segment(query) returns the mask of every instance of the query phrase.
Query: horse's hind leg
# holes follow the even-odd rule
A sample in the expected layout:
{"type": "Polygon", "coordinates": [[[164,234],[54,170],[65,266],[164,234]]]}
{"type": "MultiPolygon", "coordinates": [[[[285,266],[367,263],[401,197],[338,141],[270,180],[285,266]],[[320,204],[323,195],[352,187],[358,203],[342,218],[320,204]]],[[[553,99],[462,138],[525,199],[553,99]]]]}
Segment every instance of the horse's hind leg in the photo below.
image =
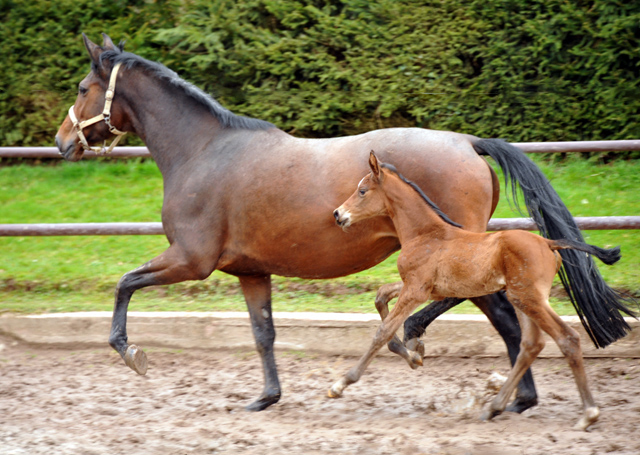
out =
{"type": "MultiPolygon", "coordinates": [[[[506,346],[512,367],[515,363],[520,350],[521,336],[521,331],[517,315],[513,306],[506,297],[504,292],[499,292],[494,294],[472,299],[473,302],[487,317],[503,339],[506,346]]],[[[515,399],[505,410],[508,412],[515,412],[520,413],[536,405],[538,401],[532,372],[529,368],[522,377],[518,385],[515,399]]]]}
{"type": "Polygon", "coordinates": [[[465,300],[464,298],[447,298],[442,300],[432,302],[424,308],[409,317],[404,324],[404,344],[407,348],[418,352],[424,357],[424,345],[420,338],[425,332],[427,327],[438,317],[447,311],[456,306],[465,300]]]}
{"type": "Polygon", "coordinates": [[[184,253],[173,244],[161,255],[153,259],[142,266],[125,274],[120,280],[116,288],[114,308],[109,343],[121,356],[127,365],[139,374],[144,375],[147,370],[147,359],[145,353],[135,345],[129,345],[126,327],[128,306],[133,293],[137,290],[151,285],[165,285],[188,280],[204,279],[214,270],[214,264],[208,264],[206,258],[196,261],[186,261],[184,253]],[[197,267],[192,266],[193,263],[198,263],[197,267]]]}
{"type": "Polygon", "coordinates": [[[537,356],[544,347],[544,341],[539,327],[528,317],[520,312],[520,324],[522,330],[522,334],[519,353],[505,383],[501,388],[498,394],[481,416],[481,420],[488,420],[502,413],[506,408],[507,403],[518,383],[529,368],[537,356]]]}
{"type": "Polygon", "coordinates": [[[271,300],[271,282],[270,275],[264,276],[243,276],[239,277],[240,282],[250,316],[252,329],[254,336],[258,353],[261,357],[265,382],[263,392],[257,400],[246,407],[247,411],[260,411],[279,401],[281,393],[274,353],[275,331],[272,317],[271,300]]]}
{"type": "MultiPolygon", "coordinates": [[[[380,287],[376,295],[375,304],[377,310],[383,321],[389,315],[388,302],[399,295],[403,286],[403,282],[395,282],[397,283],[386,284],[380,287]]],[[[422,351],[417,352],[407,349],[395,333],[393,337],[387,345],[389,350],[394,353],[405,359],[411,368],[415,369],[423,365],[424,350],[421,343],[422,351]]]]}

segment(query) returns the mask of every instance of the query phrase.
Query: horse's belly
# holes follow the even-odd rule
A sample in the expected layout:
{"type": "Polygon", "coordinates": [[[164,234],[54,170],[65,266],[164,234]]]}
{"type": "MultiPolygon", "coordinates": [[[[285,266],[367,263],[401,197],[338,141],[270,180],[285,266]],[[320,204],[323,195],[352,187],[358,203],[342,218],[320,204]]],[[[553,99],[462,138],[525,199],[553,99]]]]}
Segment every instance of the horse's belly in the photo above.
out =
{"type": "Polygon", "coordinates": [[[245,238],[243,242],[231,242],[222,255],[218,263],[218,269],[231,274],[271,274],[311,279],[334,278],[359,272],[375,266],[401,247],[389,221],[383,219],[362,223],[345,232],[334,224],[327,226],[323,229],[255,232],[251,239],[245,238]]]}

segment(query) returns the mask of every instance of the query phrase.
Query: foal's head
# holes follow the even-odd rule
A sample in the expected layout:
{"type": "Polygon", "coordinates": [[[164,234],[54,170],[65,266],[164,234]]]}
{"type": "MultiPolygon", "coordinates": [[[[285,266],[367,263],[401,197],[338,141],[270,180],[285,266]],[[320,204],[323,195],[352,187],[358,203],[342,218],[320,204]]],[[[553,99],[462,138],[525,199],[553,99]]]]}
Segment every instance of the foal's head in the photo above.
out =
{"type": "Polygon", "coordinates": [[[103,33],[103,46],[98,46],[92,42],[83,34],[84,43],[91,59],[91,71],[80,83],[76,100],[56,135],[56,144],[60,152],[66,160],[76,161],[82,158],[84,151],[91,150],[99,152],[103,147],[90,147],[115,136],[121,136],[123,127],[123,109],[118,100],[118,96],[108,89],[110,82],[114,83],[118,72],[114,72],[114,65],[107,59],[103,57],[107,54],[118,54],[122,52],[123,45],[116,46],[108,36],[103,33]],[[114,97],[112,102],[106,102],[107,98],[114,97]]]}
{"type": "Polygon", "coordinates": [[[334,212],[334,216],[338,225],[344,229],[359,221],[377,216],[384,216],[388,215],[388,211],[386,207],[380,185],[385,178],[384,169],[372,150],[369,159],[369,164],[371,172],[361,180],[355,192],[338,208],[334,212]]]}
{"type": "MultiPolygon", "coordinates": [[[[398,173],[394,166],[379,162],[374,152],[371,151],[369,158],[370,173],[361,180],[354,194],[338,208],[334,212],[334,216],[338,225],[344,229],[359,221],[378,216],[390,216],[389,207],[384,186],[391,178],[401,185],[394,185],[395,188],[417,193],[421,198],[441,220],[455,227],[463,227],[453,221],[429,198],[423,192],[415,183],[408,180],[398,173]]],[[[406,196],[403,192],[401,198],[406,196]]]]}

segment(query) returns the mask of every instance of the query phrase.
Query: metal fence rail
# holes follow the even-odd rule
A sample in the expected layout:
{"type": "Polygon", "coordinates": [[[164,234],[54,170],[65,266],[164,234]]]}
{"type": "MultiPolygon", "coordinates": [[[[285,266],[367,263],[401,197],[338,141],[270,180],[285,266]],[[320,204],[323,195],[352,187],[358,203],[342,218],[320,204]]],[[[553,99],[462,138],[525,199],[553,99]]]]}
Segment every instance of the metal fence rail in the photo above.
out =
{"type": "MultiPolygon", "coordinates": [[[[511,143],[527,153],[554,153],[577,152],[598,152],[635,151],[640,150],[640,140],[615,140],[611,141],[578,141],[556,142],[533,142],[511,143]]],[[[61,158],[57,148],[55,147],[0,147],[0,158],[61,158]]],[[[116,147],[110,155],[115,158],[140,157],[151,157],[146,147],[116,147]]],[[[98,156],[93,152],[85,152],[84,157],[93,157],[98,156]]]]}
{"type": "MultiPolygon", "coordinates": [[[[111,235],[163,235],[164,231],[161,222],[141,222],[137,223],[117,222],[115,223],[72,223],[50,224],[0,224],[0,237],[5,236],[88,236],[111,235]]],[[[640,216],[617,216],[615,217],[575,217],[576,223],[581,230],[635,230],[640,229],[640,216]]],[[[520,229],[533,231],[538,229],[530,218],[499,218],[490,220],[488,226],[488,231],[497,231],[515,229],[520,229]]]]}
{"type": "MultiPolygon", "coordinates": [[[[97,235],[161,235],[165,233],[160,222],[135,223],[119,222],[117,223],[72,223],[50,224],[0,224],[0,236],[74,236],[97,235]]],[[[640,150],[640,140],[616,140],[610,141],[545,142],[511,143],[528,153],[602,152],[611,151],[631,151],[640,150]]],[[[611,216],[607,217],[575,217],[578,227],[582,230],[640,230],[640,216],[611,216]]],[[[0,147],[0,158],[61,158],[56,147],[0,147]]],[[[488,231],[496,231],[512,229],[537,230],[532,220],[528,218],[505,218],[489,220],[488,231]]],[[[151,157],[147,147],[116,147],[109,156],[114,158],[151,157]]],[[[85,157],[96,157],[95,152],[85,152],[85,157]]]]}

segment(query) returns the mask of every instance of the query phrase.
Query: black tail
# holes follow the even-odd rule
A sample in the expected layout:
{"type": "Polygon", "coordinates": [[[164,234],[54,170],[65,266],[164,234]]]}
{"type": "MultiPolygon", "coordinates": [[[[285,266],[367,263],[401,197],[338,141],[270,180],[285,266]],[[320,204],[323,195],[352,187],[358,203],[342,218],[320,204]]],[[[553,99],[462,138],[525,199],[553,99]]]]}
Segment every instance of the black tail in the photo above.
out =
{"type": "Polygon", "coordinates": [[[576,241],[566,239],[554,240],[556,246],[560,249],[573,249],[585,252],[594,256],[601,260],[604,264],[610,265],[614,264],[621,259],[620,246],[608,249],[601,248],[596,246],[576,241]]]}
{"type": "MultiPolygon", "coordinates": [[[[550,239],[572,241],[585,245],[584,239],[571,214],[542,172],[520,149],[502,140],[494,139],[482,139],[475,143],[474,147],[478,154],[491,156],[501,168],[505,176],[506,185],[511,184],[511,190],[516,208],[520,210],[517,191],[518,185],[522,190],[527,210],[543,236],[550,239]]],[[[560,278],[586,330],[596,347],[604,347],[626,335],[631,329],[620,312],[637,318],[636,313],[627,307],[625,303],[638,305],[634,299],[610,288],[604,281],[591,257],[574,250],[561,250],[563,265],[559,273],[560,278]]]]}

